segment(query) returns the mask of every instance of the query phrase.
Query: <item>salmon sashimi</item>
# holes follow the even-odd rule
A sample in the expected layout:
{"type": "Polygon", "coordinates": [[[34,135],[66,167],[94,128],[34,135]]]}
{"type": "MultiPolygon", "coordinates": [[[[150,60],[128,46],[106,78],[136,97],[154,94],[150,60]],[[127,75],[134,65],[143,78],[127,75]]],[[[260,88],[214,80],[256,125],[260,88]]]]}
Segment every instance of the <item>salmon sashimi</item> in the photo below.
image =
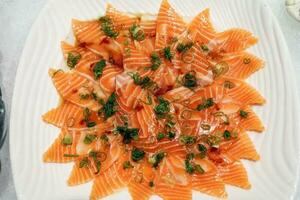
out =
{"type": "Polygon", "coordinates": [[[170,40],[171,40],[175,37],[178,36],[183,33],[186,28],[186,24],[181,16],[179,16],[171,6],[167,0],[163,0],[161,4],[157,18],[156,37],[155,48],[157,49],[161,49],[167,46],[170,40]]]}
{"type": "Polygon", "coordinates": [[[210,15],[210,11],[209,9],[205,9],[205,10],[198,14],[192,21],[189,25],[188,29],[190,32],[193,38],[197,43],[204,44],[208,44],[209,42],[210,41],[216,37],[216,32],[211,22],[210,15]]]}
{"type": "Polygon", "coordinates": [[[157,14],[143,14],[120,11],[108,3],[104,15],[87,21],[72,19],[72,26],[75,43],[61,42],[61,48],[68,71],[49,69],[49,74],[60,98],[59,105],[42,115],[42,120],[60,130],[59,134],[43,155],[43,161],[47,163],[73,163],[73,167],[67,182],[70,187],[93,181],[90,196],[92,200],[102,199],[127,188],[132,200],[149,200],[154,194],[165,200],[193,200],[193,190],[224,200],[232,195],[226,192],[226,184],[247,190],[251,189],[251,184],[242,160],[257,161],[261,158],[255,147],[255,140],[250,139],[247,131],[260,133],[265,130],[265,126],[253,106],[261,106],[267,102],[258,89],[252,86],[245,80],[264,67],[264,61],[247,49],[258,43],[258,38],[249,31],[239,28],[232,28],[225,30],[219,30],[214,27],[208,7],[188,22],[175,10],[167,0],[162,0],[157,14]]]}

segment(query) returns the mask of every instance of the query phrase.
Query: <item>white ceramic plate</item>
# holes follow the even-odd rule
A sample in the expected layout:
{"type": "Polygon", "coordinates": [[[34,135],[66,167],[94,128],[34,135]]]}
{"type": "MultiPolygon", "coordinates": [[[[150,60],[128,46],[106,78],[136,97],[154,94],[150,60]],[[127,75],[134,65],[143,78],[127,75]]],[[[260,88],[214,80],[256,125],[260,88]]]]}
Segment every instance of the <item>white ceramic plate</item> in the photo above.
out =
{"type": "MultiPolygon", "coordinates": [[[[218,30],[222,30],[232,27],[239,27],[248,29],[260,38],[260,43],[252,48],[252,52],[266,60],[266,67],[255,74],[249,80],[250,84],[257,88],[267,100],[267,105],[255,109],[267,128],[263,134],[250,134],[258,151],[261,156],[261,160],[257,162],[244,161],[253,188],[248,191],[228,186],[229,199],[257,199],[292,199],[294,194],[298,175],[297,170],[299,154],[299,111],[297,103],[295,80],[288,50],[282,33],[276,21],[269,8],[257,1],[243,0],[170,0],[171,4],[184,16],[193,16],[206,7],[210,7],[213,21],[218,30]]],[[[60,50],[60,41],[66,38],[70,30],[71,18],[86,19],[98,18],[104,12],[107,1],[101,0],[52,0],[47,3],[33,26],[26,43],[17,73],[11,113],[10,128],[10,150],[14,180],[18,198],[26,200],[45,199],[88,199],[91,187],[91,183],[75,187],[68,187],[66,181],[71,170],[72,164],[45,164],[41,161],[43,153],[58,135],[59,130],[42,122],[41,115],[51,108],[57,105],[58,97],[47,72],[49,67],[59,67],[62,62],[62,54],[60,50]]],[[[109,1],[120,10],[130,12],[144,12],[157,13],[161,0],[113,0],[109,1]]],[[[129,193],[125,190],[109,197],[106,199],[130,199],[129,193]]],[[[194,192],[193,199],[213,199],[202,194],[194,192]]]]}

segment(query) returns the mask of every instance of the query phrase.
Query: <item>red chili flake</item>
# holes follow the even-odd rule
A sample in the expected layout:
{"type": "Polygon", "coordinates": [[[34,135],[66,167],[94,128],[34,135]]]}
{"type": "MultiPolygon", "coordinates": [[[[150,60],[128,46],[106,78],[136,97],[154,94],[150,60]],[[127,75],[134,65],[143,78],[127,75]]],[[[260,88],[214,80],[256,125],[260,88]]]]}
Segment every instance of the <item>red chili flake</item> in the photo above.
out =
{"type": "Polygon", "coordinates": [[[78,91],[78,89],[73,89],[72,91],[73,93],[77,93],[78,91]]]}
{"type": "Polygon", "coordinates": [[[143,109],[143,105],[139,104],[135,107],[135,109],[137,112],[143,109]]]}
{"type": "Polygon", "coordinates": [[[173,89],[173,86],[167,86],[163,88],[159,88],[155,93],[156,96],[160,96],[173,89]]]}
{"type": "Polygon", "coordinates": [[[224,162],[224,159],[222,158],[220,154],[220,150],[217,148],[213,147],[209,149],[207,153],[209,159],[218,164],[220,164],[224,162]]]}
{"type": "Polygon", "coordinates": [[[84,125],[85,123],[84,119],[83,121],[82,119],[79,123],[81,124],[79,125],[84,125]]]}

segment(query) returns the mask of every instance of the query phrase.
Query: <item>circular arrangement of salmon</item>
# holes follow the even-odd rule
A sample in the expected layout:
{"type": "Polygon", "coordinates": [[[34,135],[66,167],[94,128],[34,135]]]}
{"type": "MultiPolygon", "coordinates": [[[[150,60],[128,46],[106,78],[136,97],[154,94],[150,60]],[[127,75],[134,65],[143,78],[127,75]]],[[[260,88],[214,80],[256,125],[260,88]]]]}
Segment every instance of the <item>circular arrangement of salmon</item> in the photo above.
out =
{"type": "Polygon", "coordinates": [[[92,21],[72,20],[72,28],[76,41],[74,45],[63,42],[61,44],[68,71],[49,69],[49,74],[61,99],[59,106],[42,115],[44,121],[61,129],[59,136],[44,154],[43,158],[44,162],[64,163],[74,161],[74,166],[67,183],[71,186],[93,181],[90,199],[100,199],[126,187],[134,200],[148,199],[153,195],[157,195],[166,200],[192,200],[192,190],[199,191],[220,198],[226,198],[225,183],[245,189],[250,189],[247,173],[239,159],[259,160],[259,156],[246,131],[262,132],[264,128],[259,118],[251,109],[251,105],[262,105],[266,100],[244,80],[263,66],[265,62],[245,50],[259,41],[249,31],[238,28],[234,28],[218,33],[211,23],[208,9],[204,10],[188,23],[171,7],[167,0],[163,0],[156,16],[135,15],[123,13],[108,5],[104,16],[92,21]]]}

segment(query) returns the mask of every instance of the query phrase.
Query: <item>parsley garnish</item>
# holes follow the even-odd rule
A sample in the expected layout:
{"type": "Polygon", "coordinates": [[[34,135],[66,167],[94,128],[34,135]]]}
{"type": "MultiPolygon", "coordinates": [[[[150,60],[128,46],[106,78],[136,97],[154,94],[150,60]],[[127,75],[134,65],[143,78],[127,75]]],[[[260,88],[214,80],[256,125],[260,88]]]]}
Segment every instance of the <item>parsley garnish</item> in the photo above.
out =
{"type": "Polygon", "coordinates": [[[108,16],[104,16],[99,19],[99,20],[101,23],[101,29],[104,33],[107,36],[112,38],[116,38],[119,34],[115,29],[115,28],[111,19],[112,18],[106,17],[108,16]]]}
{"type": "Polygon", "coordinates": [[[167,137],[171,140],[175,138],[176,135],[177,134],[171,131],[170,130],[167,134],[167,137]]]}
{"type": "Polygon", "coordinates": [[[117,107],[116,95],[115,92],[113,92],[105,103],[103,102],[101,103],[104,103],[102,108],[98,111],[98,114],[103,114],[105,119],[107,119],[114,115],[117,111],[116,107],[117,107]]]}
{"type": "Polygon", "coordinates": [[[150,157],[149,158],[148,160],[149,162],[152,166],[152,167],[157,168],[159,164],[165,156],[165,153],[163,152],[158,152],[160,153],[156,153],[150,157]]]}
{"type": "Polygon", "coordinates": [[[124,126],[117,126],[116,131],[117,132],[121,135],[123,136],[123,142],[124,144],[128,144],[131,143],[132,140],[138,140],[138,135],[139,129],[137,128],[128,128],[127,124],[124,126]]]}
{"type": "Polygon", "coordinates": [[[180,142],[186,145],[190,145],[195,143],[196,142],[196,138],[194,136],[188,135],[181,135],[179,139],[180,142]]]}
{"type": "Polygon", "coordinates": [[[223,134],[224,139],[229,140],[231,137],[231,133],[229,132],[231,131],[225,130],[223,134]]]}
{"type": "Polygon", "coordinates": [[[152,64],[150,67],[151,70],[154,71],[158,69],[161,64],[161,60],[159,56],[156,52],[153,52],[150,56],[151,60],[151,64],[152,64]]]}
{"type": "Polygon", "coordinates": [[[158,105],[156,105],[154,109],[155,113],[158,118],[163,118],[169,111],[170,113],[170,105],[169,101],[166,100],[161,97],[158,97],[158,105]]]}
{"type": "Polygon", "coordinates": [[[200,158],[204,158],[206,156],[207,150],[206,146],[202,144],[198,144],[198,146],[197,146],[200,153],[200,158]]]}
{"type": "Polygon", "coordinates": [[[138,162],[138,161],[143,159],[145,155],[145,152],[142,150],[137,148],[133,148],[133,149],[131,153],[131,158],[134,162],[138,162]]]}
{"type": "Polygon", "coordinates": [[[135,167],[130,163],[132,162],[129,161],[125,161],[123,164],[123,169],[127,169],[135,167]]]}
{"type": "Polygon", "coordinates": [[[194,44],[193,42],[190,42],[186,43],[180,43],[178,44],[176,50],[177,48],[177,52],[182,53],[184,53],[190,49],[191,49],[194,44]]]}
{"type": "Polygon", "coordinates": [[[200,111],[201,111],[213,106],[214,105],[213,98],[207,98],[209,99],[205,99],[201,105],[200,103],[197,107],[197,110],[200,111]]]}
{"type": "Polygon", "coordinates": [[[89,161],[87,157],[86,157],[82,159],[79,164],[79,168],[88,167],[89,163],[89,161]]]}
{"type": "Polygon", "coordinates": [[[68,53],[67,62],[67,66],[72,69],[74,68],[77,63],[78,63],[81,58],[81,55],[78,53],[70,52],[68,53]]]}
{"type": "Polygon", "coordinates": [[[242,118],[247,118],[248,116],[248,112],[244,111],[245,110],[241,110],[240,109],[239,114],[242,118]]]}
{"type": "Polygon", "coordinates": [[[141,86],[141,88],[146,89],[148,89],[152,87],[155,83],[155,82],[151,80],[148,76],[142,77],[137,73],[133,73],[133,74],[130,73],[129,75],[131,76],[135,84],[141,86]]]}
{"type": "Polygon", "coordinates": [[[87,134],[84,139],[84,141],[83,139],[84,144],[90,144],[95,140],[97,136],[92,134],[87,134]]]}
{"type": "Polygon", "coordinates": [[[157,136],[157,140],[161,140],[165,138],[165,134],[160,132],[159,132],[157,136]]]}
{"type": "Polygon", "coordinates": [[[139,25],[133,24],[129,29],[129,31],[133,40],[141,41],[145,39],[145,34],[144,32],[139,25]]]}
{"type": "Polygon", "coordinates": [[[94,77],[96,80],[100,78],[102,76],[103,72],[103,70],[106,66],[106,61],[103,59],[101,60],[95,64],[94,68],[93,69],[94,77]]]}
{"type": "Polygon", "coordinates": [[[195,74],[195,73],[196,72],[192,71],[187,73],[183,76],[182,82],[183,80],[183,86],[184,86],[191,89],[196,87],[197,85],[197,80],[195,74]]]}
{"type": "Polygon", "coordinates": [[[163,55],[167,60],[171,61],[172,60],[174,55],[173,54],[171,51],[171,49],[169,45],[167,48],[166,46],[163,50],[163,55]]]}

